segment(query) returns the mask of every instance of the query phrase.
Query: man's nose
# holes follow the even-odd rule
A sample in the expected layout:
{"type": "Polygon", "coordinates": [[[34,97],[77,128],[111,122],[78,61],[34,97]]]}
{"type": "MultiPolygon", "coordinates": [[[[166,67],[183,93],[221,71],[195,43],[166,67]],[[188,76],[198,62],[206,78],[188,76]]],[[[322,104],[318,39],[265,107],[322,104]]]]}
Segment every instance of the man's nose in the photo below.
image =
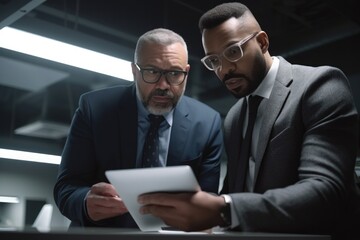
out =
{"type": "Polygon", "coordinates": [[[158,85],[160,89],[167,89],[171,86],[170,85],[167,80],[166,77],[167,76],[163,73],[162,73],[158,82],[157,81],[157,85],[158,85]]]}
{"type": "Polygon", "coordinates": [[[227,74],[233,72],[236,68],[236,62],[231,62],[224,58],[222,58],[221,64],[219,68],[219,69],[222,73],[223,74],[227,74]]]}

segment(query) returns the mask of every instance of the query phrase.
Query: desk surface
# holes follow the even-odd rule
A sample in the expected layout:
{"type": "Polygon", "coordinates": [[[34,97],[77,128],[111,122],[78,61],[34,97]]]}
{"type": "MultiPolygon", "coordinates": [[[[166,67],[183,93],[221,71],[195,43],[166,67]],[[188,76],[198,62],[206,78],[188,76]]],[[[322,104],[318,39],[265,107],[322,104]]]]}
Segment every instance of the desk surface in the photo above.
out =
{"type": "Polygon", "coordinates": [[[71,240],[138,240],[142,239],[149,240],[173,240],[196,239],[207,239],[230,240],[239,239],[243,240],[247,239],[256,240],[273,240],[277,239],[282,240],[330,240],[331,236],[313,235],[291,234],[261,233],[236,233],[232,232],[222,233],[214,233],[210,234],[206,233],[188,233],[167,231],[159,232],[143,232],[131,230],[117,229],[98,229],[93,228],[91,229],[80,229],[68,231],[60,230],[61,231],[52,230],[48,232],[39,232],[34,229],[14,230],[0,230],[0,239],[7,240],[64,240],[62,239],[71,240]]]}

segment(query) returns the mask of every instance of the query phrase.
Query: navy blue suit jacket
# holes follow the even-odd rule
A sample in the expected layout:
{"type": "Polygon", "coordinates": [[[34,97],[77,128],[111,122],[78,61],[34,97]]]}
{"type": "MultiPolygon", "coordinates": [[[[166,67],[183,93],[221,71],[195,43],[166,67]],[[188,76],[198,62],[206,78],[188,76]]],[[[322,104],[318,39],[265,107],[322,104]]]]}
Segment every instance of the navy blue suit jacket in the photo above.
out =
{"type": "MultiPolygon", "coordinates": [[[[80,97],[79,105],[72,122],[70,132],[65,145],[59,170],[58,179],[54,188],[54,195],[55,201],[63,215],[70,219],[75,226],[129,227],[137,227],[129,214],[94,223],[89,220],[85,211],[84,199],[91,186],[96,183],[108,181],[104,174],[106,170],[115,169],[128,169],[136,167],[138,115],[137,110],[135,84],[128,86],[119,86],[87,93],[80,97]]],[[[218,193],[220,171],[220,161],[222,149],[222,142],[221,119],[219,113],[199,101],[183,96],[174,110],[173,123],[166,166],[181,165],[190,165],[194,172],[203,190],[218,193]]]]}

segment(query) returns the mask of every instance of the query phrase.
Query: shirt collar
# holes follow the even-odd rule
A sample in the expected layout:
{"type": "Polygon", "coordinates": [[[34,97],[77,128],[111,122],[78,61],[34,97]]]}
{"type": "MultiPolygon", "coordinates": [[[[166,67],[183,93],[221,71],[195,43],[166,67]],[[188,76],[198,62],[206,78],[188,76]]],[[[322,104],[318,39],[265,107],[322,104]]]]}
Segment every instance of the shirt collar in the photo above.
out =
{"type": "Polygon", "coordinates": [[[263,80],[258,87],[252,94],[252,95],[256,95],[269,99],[270,95],[274,85],[277,72],[278,72],[279,64],[279,60],[277,57],[273,57],[273,61],[271,66],[268,72],[263,80]]]}

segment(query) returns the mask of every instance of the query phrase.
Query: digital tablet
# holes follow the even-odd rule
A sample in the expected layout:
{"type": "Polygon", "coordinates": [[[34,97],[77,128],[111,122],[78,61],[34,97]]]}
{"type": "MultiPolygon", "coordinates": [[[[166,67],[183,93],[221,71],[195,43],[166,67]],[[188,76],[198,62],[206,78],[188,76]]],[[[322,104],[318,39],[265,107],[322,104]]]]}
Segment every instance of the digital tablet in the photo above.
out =
{"type": "Polygon", "coordinates": [[[142,168],[133,169],[111,170],[106,171],[105,174],[109,181],[115,188],[120,197],[123,201],[129,212],[139,227],[142,231],[158,231],[168,227],[162,220],[150,214],[144,215],[140,214],[139,210],[141,206],[137,200],[138,196],[145,193],[158,192],[194,192],[200,190],[200,187],[190,166],[172,166],[170,167],[142,168]]]}

